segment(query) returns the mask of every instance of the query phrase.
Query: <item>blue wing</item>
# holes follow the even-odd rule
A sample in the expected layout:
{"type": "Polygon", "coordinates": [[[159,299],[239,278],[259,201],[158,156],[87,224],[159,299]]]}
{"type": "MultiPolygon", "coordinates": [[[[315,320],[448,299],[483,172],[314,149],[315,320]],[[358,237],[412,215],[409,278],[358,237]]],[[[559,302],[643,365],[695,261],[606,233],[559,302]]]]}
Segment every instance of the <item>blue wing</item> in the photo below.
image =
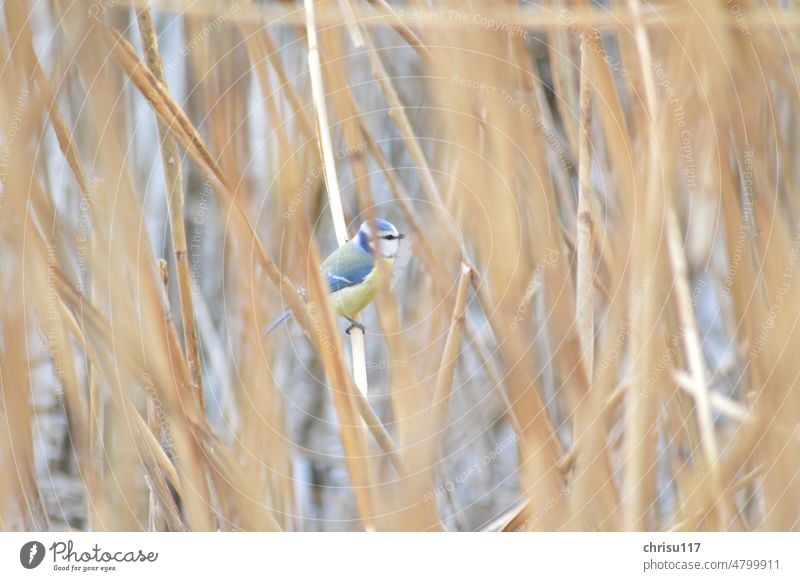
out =
{"type": "Polygon", "coordinates": [[[334,293],[340,290],[361,283],[369,274],[373,268],[373,264],[366,264],[354,269],[348,269],[345,274],[335,274],[329,270],[324,273],[326,277],[330,293],[334,293]]]}
{"type": "Polygon", "coordinates": [[[334,251],[322,264],[322,271],[326,278],[330,293],[335,293],[345,288],[359,284],[371,273],[374,267],[374,258],[353,244],[349,243],[334,251]]]}

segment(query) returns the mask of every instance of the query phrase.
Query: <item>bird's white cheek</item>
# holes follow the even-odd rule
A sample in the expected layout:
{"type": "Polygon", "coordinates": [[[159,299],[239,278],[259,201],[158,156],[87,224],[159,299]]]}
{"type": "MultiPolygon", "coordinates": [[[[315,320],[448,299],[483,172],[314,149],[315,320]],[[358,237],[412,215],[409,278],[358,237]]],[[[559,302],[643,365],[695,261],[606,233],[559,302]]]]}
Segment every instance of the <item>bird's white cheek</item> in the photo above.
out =
{"type": "Polygon", "coordinates": [[[382,243],[382,255],[386,258],[393,258],[397,254],[399,243],[395,240],[383,240],[382,243]]]}

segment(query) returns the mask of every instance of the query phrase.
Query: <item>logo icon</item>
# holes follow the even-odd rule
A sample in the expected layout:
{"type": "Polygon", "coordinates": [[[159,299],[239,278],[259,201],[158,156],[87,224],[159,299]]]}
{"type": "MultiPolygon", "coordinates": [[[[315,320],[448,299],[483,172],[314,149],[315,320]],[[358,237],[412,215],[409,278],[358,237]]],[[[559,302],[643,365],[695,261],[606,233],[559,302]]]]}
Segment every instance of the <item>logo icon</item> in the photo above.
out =
{"type": "Polygon", "coordinates": [[[45,547],[41,542],[35,541],[30,541],[23,545],[20,551],[20,562],[25,569],[33,569],[40,565],[45,556],[45,547]]]}

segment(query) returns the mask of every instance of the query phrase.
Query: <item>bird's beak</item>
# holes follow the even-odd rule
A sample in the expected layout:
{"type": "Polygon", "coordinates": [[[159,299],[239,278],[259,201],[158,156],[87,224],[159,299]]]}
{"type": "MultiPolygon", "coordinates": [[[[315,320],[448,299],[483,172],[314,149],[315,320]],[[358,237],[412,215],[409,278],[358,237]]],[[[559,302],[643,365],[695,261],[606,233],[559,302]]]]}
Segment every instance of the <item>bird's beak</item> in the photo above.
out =
{"type": "Polygon", "coordinates": [[[398,235],[398,239],[403,239],[407,236],[406,235],[401,233],[399,234],[398,235]]]}

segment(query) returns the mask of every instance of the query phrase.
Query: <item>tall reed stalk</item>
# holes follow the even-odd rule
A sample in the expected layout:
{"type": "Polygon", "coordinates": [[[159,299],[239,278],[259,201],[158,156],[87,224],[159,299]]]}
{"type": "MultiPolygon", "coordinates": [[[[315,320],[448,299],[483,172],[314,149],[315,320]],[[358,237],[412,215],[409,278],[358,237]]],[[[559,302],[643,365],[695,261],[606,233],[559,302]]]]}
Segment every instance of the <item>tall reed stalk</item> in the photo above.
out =
{"type": "Polygon", "coordinates": [[[799,174],[800,100],[793,78],[800,22],[796,8],[774,2],[565,2],[549,0],[541,7],[510,2],[307,0],[292,2],[48,2],[5,0],[0,17],[0,326],[0,527],[4,530],[795,530],[800,528],[800,411],[799,174]],[[390,278],[362,317],[368,332],[345,341],[318,265],[365,220],[387,218],[408,235],[390,278]],[[288,306],[293,320],[264,338],[266,322],[288,306]]]}

